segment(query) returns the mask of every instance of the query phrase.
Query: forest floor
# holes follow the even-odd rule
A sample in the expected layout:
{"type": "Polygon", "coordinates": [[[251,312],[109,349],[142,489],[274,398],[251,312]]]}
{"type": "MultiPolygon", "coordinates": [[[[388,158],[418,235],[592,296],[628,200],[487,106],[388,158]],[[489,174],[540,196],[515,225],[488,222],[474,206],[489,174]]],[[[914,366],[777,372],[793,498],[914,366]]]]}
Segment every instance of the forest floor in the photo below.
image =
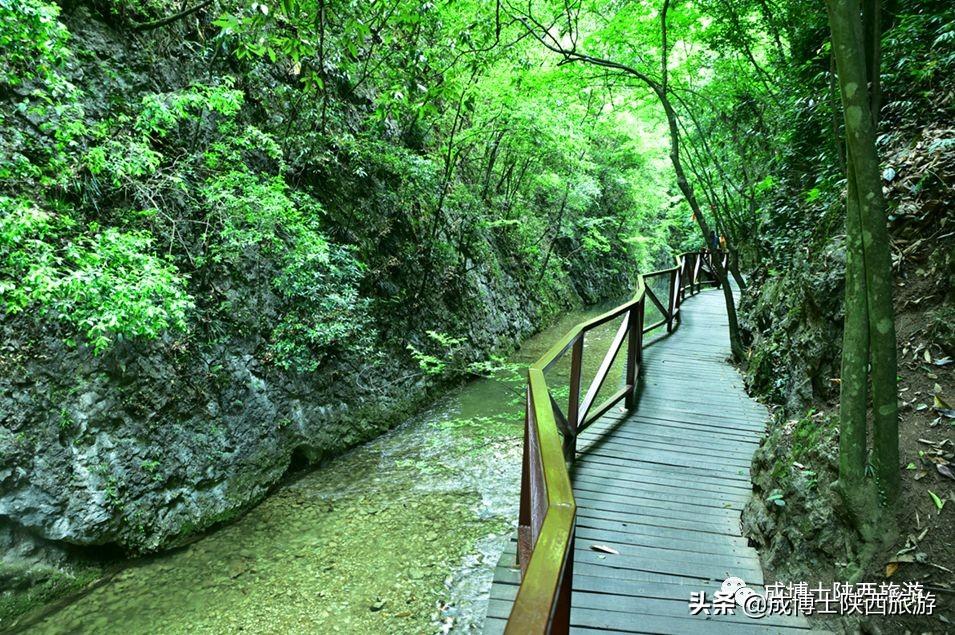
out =
{"type": "Polygon", "coordinates": [[[897,525],[863,571],[858,571],[861,545],[842,504],[830,486],[838,477],[839,346],[819,346],[820,335],[839,337],[830,329],[841,317],[827,313],[831,303],[819,296],[842,296],[841,277],[834,287],[838,258],[827,261],[829,272],[817,262],[790,274],[789,284],[754,288],[753,293],[766,295],[763,304],[780,304],[777,315],[787,316],[760,331],[754,349],[765,351],[785,350],[788,356],[775,359],[771,367],[783,390],[773,398],[775,422],[754,460],[754,493],[744,515],[747,534],[760,548],[767,579],[786,582],[846,582],[851,576],[862,582],[905,584],[919,582],[937,599],[931,616],[873,616],[836,619],[816,615],[817,627],[845,632],[892,633],[955,633],[955,427],[955,367],[953,345],[955,318],[952,290],[955,238],[951,178],[955,171],[953,132],[948,126],[928,126],[907,137],[903,135],[885,154],[883,179],[890,210],[891,245],[896,288],[894,298],[898,347],[899,447],[902,490],[892,509],[897,525]],[[792,397],[793,377],[812,377],[814,398],[808,404],[792,397]],[[766,334],[776,330],[776,340],[766,334]]]}
{"type": "MultiPolygon", "coordinates": [[[[931,248],[909,251],[912,274],[899,280],[895,300],[899,349],[900,462],[902,490],[893,508],[897,529],[858,577],[859,582],[890,583],[920,583],[936,597],[936,606],[930,616],[813,617],[819,628],[851,633],[955,633],[955,475],[954,412],[955,392],[955,364],[927,335],[930,317],[937,304],[933,271],[928,264],[931,248]]],[[[754,472],[755,492],[744,517],[750,537],[755,539],[763,555],[764,574],[768,581],[821,583],[846,582],[853,574],[859,546],[836,495],[828,488],[838,475],[838,397],[815,403],[803,417],[786,419],[781,409],[776,410],[777,422],[757,455],[754,472]],[[783,504],[771,502],[777,495],[783,504]]]]}
{"type": "Polygon", "coordinates": [[[932,248],[926,245],[911,252],[913,274],[898,282],[895,301],[897,335],[899,346],[900,461],[903,465],[902,490],[894,508],[900,533],[888,550],[875,560],[865,576],[865,580],[878,580],[880,576],[897,583],[920,582],[938,597],[938,605],[932,618],[870,618],[885,632],[952,632],[955,628],[955,521],[955,446],[953,442],[955,390],[955,365],[950,357],[926,341],[926,326],[929,322],[928,310],[936,305],[939,299],[935,294],[937,272],[927,265],[932,248]]]}

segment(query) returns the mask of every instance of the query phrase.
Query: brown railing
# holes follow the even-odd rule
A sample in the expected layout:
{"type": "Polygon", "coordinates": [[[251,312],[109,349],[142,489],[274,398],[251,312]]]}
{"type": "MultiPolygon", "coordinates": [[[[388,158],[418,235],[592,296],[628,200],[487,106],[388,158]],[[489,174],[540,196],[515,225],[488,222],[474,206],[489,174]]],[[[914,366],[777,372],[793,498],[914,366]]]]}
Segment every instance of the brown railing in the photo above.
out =
{"type": "Polygon", "coordinates": [[[638,276],[637,289],[632,299],[604,314],[577,325],[528,370],[528,377],[517,556],[522,574],[521,583],[504,632],[514,635],[528,635],[542,633],[564,634],[569,631],[576,515],[576,508],[567,464],[575,461],[577,435],[621,401],[631,410],[636,404],[644,335],[663,326],[671,333],[680,320],[680,306],[687,293],[693,295],[701,290],[706,275],[708,283],[715,282],[711,258],[717,254],[725,267],[726,253],[702,251],[682,254],[676,257],[676,266],[638,276]],[[588,332],[617,318],[623,319],[589,386],[581,399],[584,340],[588,332]],[[562,411],[543,375],[568,351],[570,355],[569,393],[566,413],[562,411]],[[624,386],[599,405],[594,403],[625,340],[628,344],[624,386]],[[647,298],[660,312],[664,319],[649,325],[644,325],[647,298]],[[667,277],[665,303],[647,282],[660,277],[667,277]]]}

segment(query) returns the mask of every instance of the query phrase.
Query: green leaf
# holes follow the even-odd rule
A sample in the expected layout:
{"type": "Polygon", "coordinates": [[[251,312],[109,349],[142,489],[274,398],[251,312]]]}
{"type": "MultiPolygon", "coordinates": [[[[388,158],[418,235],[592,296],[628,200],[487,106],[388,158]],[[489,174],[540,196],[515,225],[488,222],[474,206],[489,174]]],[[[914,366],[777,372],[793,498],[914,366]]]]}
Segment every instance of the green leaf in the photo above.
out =
{"type": "Polygon", "coordinates": [[[940,497],[930,490],[927,490],[934,503],[938,510],[942,510],[944,506],[945,502],[940,497]]]}

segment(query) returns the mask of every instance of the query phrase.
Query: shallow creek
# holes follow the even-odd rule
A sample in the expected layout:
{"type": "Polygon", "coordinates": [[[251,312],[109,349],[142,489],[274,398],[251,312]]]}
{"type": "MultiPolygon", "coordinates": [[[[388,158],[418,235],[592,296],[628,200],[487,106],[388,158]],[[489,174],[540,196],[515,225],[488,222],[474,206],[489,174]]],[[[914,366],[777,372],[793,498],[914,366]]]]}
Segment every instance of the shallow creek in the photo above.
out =
{"type": "MultiPolygon", "coordinates": [[[[287,484],[235,522],[182,549],[137,562],[29,629],[36,633],[357,633],[409,634],[480,631],[494,567],[516,524],[523,428],[523,379],[512,371],[490,379],[478,379],[448,392],[427,410],[388,433],[287,484]]],[[[576,323],[614,306],[610,304],[567,314],[558,324],[529,339],[510,361],[523,366],[537,359],[576,323]]],[[[587,350],[605,351],[615,328],[614,324],[588,335],[587,350]]],[[[593,375],[601,353],[585,354],[585,374],[593,375]]],[[[557,395],[566,395],[566,387],[557,387],[557,395]]]]}

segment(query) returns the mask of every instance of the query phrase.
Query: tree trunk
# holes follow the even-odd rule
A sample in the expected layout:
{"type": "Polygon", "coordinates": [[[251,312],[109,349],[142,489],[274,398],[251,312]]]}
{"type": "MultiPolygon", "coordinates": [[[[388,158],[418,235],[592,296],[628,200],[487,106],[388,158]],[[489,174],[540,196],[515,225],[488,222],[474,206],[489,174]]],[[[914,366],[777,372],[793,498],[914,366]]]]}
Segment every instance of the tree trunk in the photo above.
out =
{"type": "Polygon", "coordinates": [[[729,270],[741,292],[746,290],[746,284],[739,267],[739,253],[737,249],[729,246],[727,248],[729,253],[728,264],[729,270]]]}
{"type": "Polygon", "coordinates": [[[865,60],[869,89],[869,99],[871,114],[874,126],[878,126],[881,103],[881,80],[880,76],[881,58],[881,0],[863,0],[862,7],[862,13],[865,60]]]}
{"type": "Polygon", "coordinates": [[[858,528],[867,515],[868,498],[863,489],[867,450],[867,401],[869,348],[868,327],[868,315],[865,287],[865,273],[862,255],[862,229],[860,225],[855,180],[850,172],[848,179],[846,237],[845,310],[840,387],[839,486],[858,528]]]}
{"type": "MultiPolygon", "coordinates": [[[[688,180],[681,161],[679,146],[680,141],[677,116],[662,86],[655,84],[651,86],[656,93],[664,109],[669,126],[671,146],[670,157],[677,179],[678,186],[688,203],[705,240],[710,236],[710,229],[691,185],[688,180]]],[[[743,361],[745,355],[740,334],[732,288],[728,283],[727,271],[720,258],[712,258],[712,265],[723,292],[727,311],[731,349],[734,360],[738,362],[743,361]]]]}
{"type": "Polygon", "coordinates": [[[897,359],[892,294],[891,258],[878,158],[875,145],[875,129],[868,88],[868,73],[873,70],[867,64],[859,0],[827,0],[829,19],[841,90],[846,128],[848,177],[854,191],[848,193],[855,200],[847,207],[858,219],[848,219],[848,227],[857,222],[862,238],[851,243],[852,256],[863,270],[868,340],[868,361],[871,368],[871,383],[873,414],[873,466],[882,504],[892,503],[897,496],[900,483],[898,446],[897,359]]]}

